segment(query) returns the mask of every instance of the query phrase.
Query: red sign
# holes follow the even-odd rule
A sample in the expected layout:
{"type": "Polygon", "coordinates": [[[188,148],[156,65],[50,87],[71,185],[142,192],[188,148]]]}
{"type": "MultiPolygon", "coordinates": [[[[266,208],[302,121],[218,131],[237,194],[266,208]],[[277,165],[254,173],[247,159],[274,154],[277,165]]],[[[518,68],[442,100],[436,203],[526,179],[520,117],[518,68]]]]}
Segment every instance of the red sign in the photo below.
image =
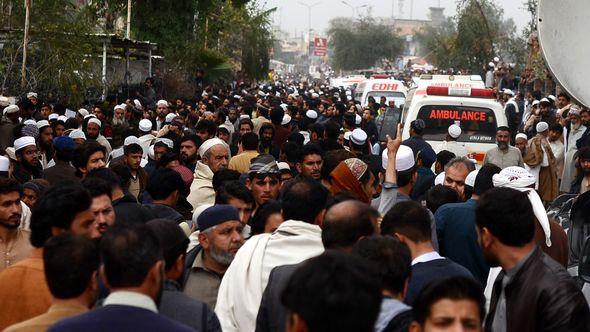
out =
{"type": "Polygon", "coordinates": [[[314,40],[314,55],[317,56],[325,56],[327,53],[327,39],[325,38],[316,37],[314,40]]]}
{"type": "Polygon", "coordinates": [[[429,119],[442,120],[468,121],[474,121],[485,122],[487,116],[485,112],[472,112],[468,111],[448,110],[437,110],[433,109],[430,114],[429,119]]]}
{"type": "Polygon", "coordinates": [[[393,91],[397,90],[398,84],[390,83],[374,83],[371,88],[371,90],[376,91],[389,91],[389,90],[393,91]]]}

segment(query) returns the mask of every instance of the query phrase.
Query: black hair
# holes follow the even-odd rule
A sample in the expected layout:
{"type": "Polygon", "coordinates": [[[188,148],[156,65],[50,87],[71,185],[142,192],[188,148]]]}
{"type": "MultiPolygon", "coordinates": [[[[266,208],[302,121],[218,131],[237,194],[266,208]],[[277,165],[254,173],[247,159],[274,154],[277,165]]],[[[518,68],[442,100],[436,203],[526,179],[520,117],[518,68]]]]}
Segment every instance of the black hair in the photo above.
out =
{"type": "Polygon", "coordinates": [[[265,203],[258,208],[257,213],[253,217],[250,223],[252,235],[255,235],[264,233],[264,229],[266,225],[268,219],[271,215],[276,214],[281,214],[282,208],[281,203],[278,201],[272,200],[265,203]]]}
{"type": "Polygon", "coordinates": [[[92,198],[96,198],[106,194],[112,200],[112,187],[110,183],[98,177],[86,177],[81,183],[89,192],[92,198]]]}
{"type": "Polygon", "coordinates": [[[321,139],[323,138],[324,132],[324,127],[322,124],[318,123],[311,124],[308,128],[310,134],[314,133],[317,134],[318,138],[321,139]]]}
{"type": "Polygon", "coordinates": [[[404,201],[396,204],[386,213],[381,223],[381,235],[393,235],[398,232],[416,243],[431,241],[431,221],[430,216],[425,208],[421,206],[418,202],[412,201],[404,201]]]}
{"type": "Polygon", "coordinates": [[[441,150],[436,156],[436,162],[440,163],[440,165],[444,168],[449,161],[456,157],[456,155],[452,152],[445,150],[441,150]]]}
{"type": "Polygon", "coordinates": [[[96,245],[93,241],[82,236],[73,234],[69,232],[63,232],[47,240],[43,248],[43,255],[44,273],[47,285],[53,297],[60,299],[71,299],[82,295],[87,288],[94,274],[98,269],[100,263],[98,249],[96,245]]]}
{"type": "Polygon", "coordinates": [[[191,141],[195,144],[197,151],[201,145],[202,145],[203,141],[200,136],[194,134],[186,135],[186,134],[181,138],[180,142],[181,144],[186,141],[191,141]]]}
{"type": "Polygon", "coordinates": [[[146,190],[154,200],[161,200],[165,199],[170,196],[173,192],[177,191],[181,192],[185,189],[185,184],[180,174],[172,169],[164,168],[160,168],[155,171],[150,177],[146,190]]]}
{"type": "Polygon", "coordinates": [[[218,111],[217,109],[216,115],[219,122],[223,123],[225,122],[227,118],[227,114],[226,113],[223,109],[219,109],[218,111]]]}
{"type": "Polygon", "coordinates": [[[272,135],[274,138],[275,132],[275,130],[272,124],[270,123],[264,123],[260,128],[258,133],[257,134],[262,138],[265,130],[272,130],[272,135]]]}
{"type": "Polygon", "coordinates": [[[146,225],[131,226],[127,226],[123,224],[116,225],[110,228],[103,236],[100,242],[100,255],[101,261],[104,267],[104,271],[108,285],[113,288],[119,288],[138,287],[143,283],[150,270],[158,261],[163,260],[162,248],[158,238],[146,225]]]}
{"type": "Polygon", "coordinates": [[[310,331],[336,332],[357,331],[373,331],[375,321],[378,315],[382,298],[379,278],[371,264],[356,256],[335,251],[327,251],[321,255],[307,260],[293,273],[281,295],[281,302],[287,308],[289,312],[297,314],[306,324],[310,331]]]}
{"type": "Polygon", "coordinates": [[[511,132],[511,131],[509,127],[505,126],[501,126],[497,127],[497,128],[496,132],[505,131],[509,132],[510,134],[511,132]]]}
{"type": "Polygon", "coordinates": [[[561,97],[565,98],[568,102],[572,99],[564,92],[559,92],[561,93],[557,94],[557,98],[561,97]]]}
{"type": "Polygon", "coordinates": [[[227,134],[225,135],[229,135],[230,134],[228,129],[224,127],[221,127],[221,126],[217,128],[217,132],[216,132],[217,134],[222,133],[227,134]]]}
{"type": "Polygon", "coordinates": [[[242,118],[244,119],[240,119],[239,124],[238,130],[244,124],[248,124],[250,127],[252,131],[254,127],[253,124],[253,122],[248,118],[242,118]]]}
{"type": "Polygon", "coordinates": [[[318,155],[323,158],[324,153],[320,146],[318,144],[312,143],[308,143],[302,147],[299,153],[298,163],[303,163],[304,160],[306,156],[311,155],[318,155]]]}
{"type": "Polygon", "coordinates": [[[449,187],[440,184],[432,187],[427,191],[425,195],[426,207],[434,214],[442,205],[450,203],[454,203],[459,202],[459,199],[457,191],[449,187]]]}
{"type": "Polygon", "coordinates": [[[356,200],[352,200],[346,204],[349,204],[349,213],[345,215],[337,212],[337,216],[333,216],[329,209],[322,224],[322,243],[326,249],[341,249],[351,247],[361,238],[367,236],[375,235],[375,228],[373,223],[379,216],[378,212],[369,205],[356,200]]]}
{"type": "Polygon", "coordinates": [[[171,152],[167,152],[161,156],[157,163],[159,167],[166,167],[170,162],[175,161],[179,161],[180,163],[180,157],[177,153],[171,152]]]}
{"type": "Polygon", "coordinates": [[[282,147],[282,152],[285,154],[287,162],[295,163],[299,161],[300,151],[300,147],[297,143],[293,142],[285,142],[282,147]]]}
{"type": "Polygon", "coordinates": [[[48,239],[52,237],[52,227],[56,227],[65,230],[69,230],[76,215],[89,209],[91,205],[91,197],[88,191],[79,184],[64,183],[50,188],[37,202],[32,210],[30,226],[30,240],[32,245],[37,248],[41,248],[48,239]]]}
{"type": "Polygon", "coordinates": [[[337,167],[339,163],[347,159],[351,158],[355,158],[355,156],[352,152],[342,149],[337,150],[333,150],[326,152],[323,158],[323,162],[321,171],[320,171],[322,179],[327,180],[330,178],[330,173],[337,167]]]}
{"type": "Polygon", "coordinates": [[[174,265],[179,256],[184,256],[188,247],[190,241],[178,224],[172,220],[164,219],[155,219],[147,222],[146,225],[158,238],[161,245],[166,268],[165,268],[168,272],[174,265]]]}
{"type": "Polygon", "coordinates": [[[325,208],[329,194],[327,189],[316,180],[305,178],[296,178],[287,183],[281,192],[281,200],[283,207],[283,215],[285,220],[293,219],[313,224],[315,223],[315,219],[320,212],[325,208]]]}
{"type": "Polygon", "coordinates": [[[293,143],[297,144],[298,147],[302,147],[304,143],[305,139],[303,135],[301,133],[297,132],[292,132],[287,138],[287,143],[293,143]]]}
{"type": "Polygon", "coordinates": [[[336,140],[337,140],[338,137],[340,133],[340,130],[341,126],[337,123],[334,121],[330,120],[324,124],[324,132],[327,139],[336,140]]]}
{"type": "Polygon", "coordinates": [[[382,288],[394,294],[398,294],[402,293],[411,275],[411,262],[412,260],[410,251],[406,244],[402,242],[395,237],[389,236],[368,236],[360,239],[353,248],[353,253],[365,259],[373,264],[379,273],[382,288]]]}
{"type": "Polygon", "coordinates": [[[478,172],[474,183],[473,194],[480,196],[490,189],[494,188],[493,181],[493,175],[501,172],[501,168],[493,164],[489,163],[482,166],[478,172]]]}
{"type": "Polygon", "coordinates": [[[231,182],[239,180],[241,175],[238,171],[229,169],[227,168],[222,168],[213,175],[212,181],[212,185],[214,189],[216,192],[221,189],[222,186],[229,182],[231,182]]]}
{"type": "Polygon", "coordinates": [[[206,131],[211,137],[215,135],[217,128],[217,126],[214,121],[203,119],[202,120],[198,122],[195,128],[195,130],[197,133],[202,131],[206,131]]]}
{"type": "Polygon", "coordinates": [[[257,105],[257,113],[258,113],[262,116],[266,118],[268,117],[269,113],[269,109],[261,105],[257,105]]]}
{"type": "Polygon", "coordinates": [[[128,190],[131,180],[132,176],[130,168],[125,164],[123,163],[117,163],[116,165],[112,165],[111,168],[112,171],[118,178],[119,187],[124,191],[128,190]]]}
{"type": "Polygon", "coordinates": [[[273,108],[270,113],[270,119],[273,125],[281,125],[284,115],[284,110],[279,106],[277,106],[273,108]]]}
{"type": "Polygon", "coordinates": [[[254,202],[254,198],[250,190],[243,184],[236,180],[231,181],[227,181],[220,185],[218,190],[216,190],[215,204],[229,204],[229,201],[233,198],[241,200],[248,204],[254,202]]]}
{"type": "Polygon", "coordinates": [[[131,154],[143,154],[143,150],[142,146],[136,143],[133,143],[126,146],[124,146],[124,155],[127,156],[131,154]]]}
{"type": "Polygon", "coordinates": [[[100,144],[94,141],[86,141],[85,143],[76,147],[73,153],[72,158],[72,165],[76,168],[78,173],[80,168],[83,168],[87,166],[88,160],[93,154],[97,152],[102,152],[107,158],[106,152],[106,148],[100,144]]]}
{"type": "Polygon", "coordinates": [[[410,183],[413,177],[416,172],[416,167],[414,164],[414,166],[407,170],[401,171],[397,171],[397,184],[399,187],[403,187],[410,183]]]}
{"type": "Polygon", "coordinates": [[[472,278],[457,276],[438,280],[431,283],[424,287],[414,302],[412,307],[414,316],[414,320],[423,326],[431,313],[432,306],[439,301],[444,299],[448,299],[457,301],[462,300],[468,300],[476,303],[478,305],[480,322],[483,322],[485,315],[485,298],[480,285],[472,278]]]}
{"type": "Polygon", "coordinates": [[[559,133],[561,135],[563,132],[563,126],[562,126],[559,124],[555,124],[550,126],[549,131],[553,131],[559,133]]]}
{"type": "Polygon", "coordinates": [[[69,129],[78,129],[79,125],[79,124],[76,118],[68,118],[65,122],[65,126],[66,130],[69,129]]]}
{"type": "Polygon", "coordinates": [[[9,178],[0,178],[0,194],[6,194],[16,192],[20,195],[22,194],[22,186],[17,180],[9,178]]]}
{"type": "Polygon", "coordinates": [[[485,193],[478,199],[476,209],[476,221],[477,225],[480,229],[487,228],[502,243],[508,246],[521,247],[532,241],[535,233],[535,216],[530,202],[527,196],[527,193],[508,188],[493,188],[485,193]]]}
{"type": "Polygon", "coordinates": [[[256,134],[252,132],[247,132],[249,133],[246,133],[240,137],[239,142],[242,144],[243,150],[256,150],[258,149],[259,139],[257,135],[256,134]]]}
{"type": "MultiPolygon", "coordinates": [[[[121,178],[114,170],[114,166],[113,169],[106,168],[102,168],[93,170],[87,175],[87,179],[94,178],[98,178],[104,180],[111,188],[111,190],[118,188],[122,188],[121,178]]],[[[125,167],[127,166],[122,165],[125,167]]]]}

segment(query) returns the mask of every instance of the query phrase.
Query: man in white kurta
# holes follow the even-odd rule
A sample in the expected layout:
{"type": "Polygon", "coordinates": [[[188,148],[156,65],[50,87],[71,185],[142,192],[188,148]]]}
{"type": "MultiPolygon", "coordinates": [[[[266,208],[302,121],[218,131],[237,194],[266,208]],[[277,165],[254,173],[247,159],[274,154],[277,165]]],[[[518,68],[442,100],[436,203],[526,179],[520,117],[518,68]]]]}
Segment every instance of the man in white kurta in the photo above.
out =
{"type": "Polygon", "coordinates": [[[279,226],[274,233],[256,235],[249,239],[237,253],[232,263],[224,276],[220,286],[215,310],[224,332],[245,331],[254,331],[256,326],[256,320],[259,307],[271,270],[276,266],[300,263],[304,260],[321,254],[324,250],[321,239],[321,230],[319,226],[300,221],[288,220],[279,226]]]}
{"type": "Polygon", "coordinates": [[[572,106],[568,114],[570,120],[571,128],[569,133],[567,136],[567,141],[562,178],[559,190],[561,192],[569,192],[570,190],[571,184],[575,176],[575,155],[578,151],[576,143],[583,135],[586,130],[585,126],[581,124],[581,118],[577,107],[572,106]]]}

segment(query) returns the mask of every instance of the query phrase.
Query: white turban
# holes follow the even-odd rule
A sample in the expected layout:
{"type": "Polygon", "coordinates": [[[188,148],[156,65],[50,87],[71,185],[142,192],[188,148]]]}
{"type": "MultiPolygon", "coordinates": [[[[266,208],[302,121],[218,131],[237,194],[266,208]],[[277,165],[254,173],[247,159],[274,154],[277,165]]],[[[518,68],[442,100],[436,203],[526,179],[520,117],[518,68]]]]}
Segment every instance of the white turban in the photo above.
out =
{"type": "Polygon", "coordinates": [[[101,121],[99,119],[92,117],[94,118],[91,118],[88,122],[88,124],[92,123],[96,124],[100,129],[101,125],[101,121]]]}
{"type": "Polygon", "coordinates": [[[493,175],[493,181],[494,187],[502,187],[514,189],[522,192],[526,192],[536,218],[541,226],[545,235],[546,244],[549,248],[552,244],[550,238],[551,234],[549,221],[543,204],[539,196],[532,186],[534,186],[536,182],[536,177],[534,176],[525,169],[517,166],[512,166],[504,169],[498,174],[493,175]]]}
{"type": "Polygon", "coordinates": [[[228,149],[229,151],[229,147],[226,142],[216,137],[207,140],[201,145],[198,151],[200,157],[203,158],[204,154],[215,145],[222,145],[228,149]]]}

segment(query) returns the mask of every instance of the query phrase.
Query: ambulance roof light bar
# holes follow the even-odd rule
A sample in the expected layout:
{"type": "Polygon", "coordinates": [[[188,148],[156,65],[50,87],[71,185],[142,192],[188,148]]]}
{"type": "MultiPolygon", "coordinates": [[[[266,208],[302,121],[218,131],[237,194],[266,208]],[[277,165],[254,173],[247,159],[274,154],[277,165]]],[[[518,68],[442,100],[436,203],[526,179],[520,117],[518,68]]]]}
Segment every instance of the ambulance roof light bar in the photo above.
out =
{"type": "Polygon", "coordinates": [[[494,98],[493,89],[464,88],[448,87],[428,86],[426,90],[426,95],[451,96],[465,97],[486,98],[494,98]]]}

